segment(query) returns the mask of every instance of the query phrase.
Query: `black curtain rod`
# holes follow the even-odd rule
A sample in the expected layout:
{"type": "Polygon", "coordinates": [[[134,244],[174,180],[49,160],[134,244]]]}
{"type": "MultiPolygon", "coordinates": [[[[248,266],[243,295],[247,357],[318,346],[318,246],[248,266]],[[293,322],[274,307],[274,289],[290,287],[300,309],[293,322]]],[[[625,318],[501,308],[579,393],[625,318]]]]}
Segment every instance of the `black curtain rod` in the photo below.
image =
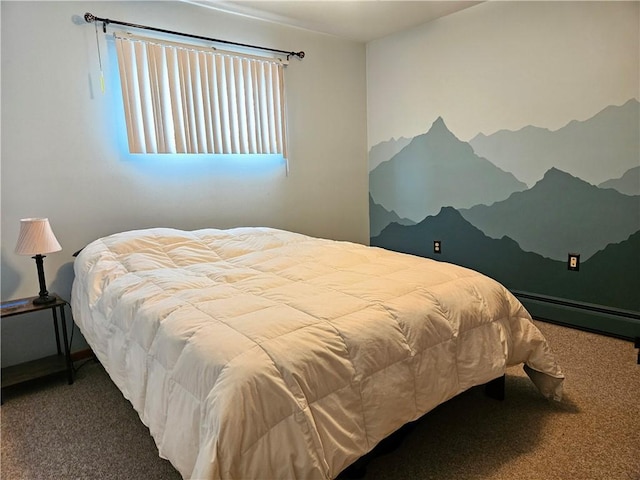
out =
{"type": "Polygon", "coordinates": [[[228,44],[273,52],[286,54],[288,56],[295,56],[301,59],[305,56],[304,51],[296,52],[291,52],[265,47],[217,39],[169,30],[131,23],[104,18],[97,17],[92,14],[87,12],[84,16],[85,21],[88,23],[99,21],[103,22],[103,32],[106,32],[106,26],[111,23],[135,28],[148,30],[175,35],[187,37],[219,43],[228,44]]]}

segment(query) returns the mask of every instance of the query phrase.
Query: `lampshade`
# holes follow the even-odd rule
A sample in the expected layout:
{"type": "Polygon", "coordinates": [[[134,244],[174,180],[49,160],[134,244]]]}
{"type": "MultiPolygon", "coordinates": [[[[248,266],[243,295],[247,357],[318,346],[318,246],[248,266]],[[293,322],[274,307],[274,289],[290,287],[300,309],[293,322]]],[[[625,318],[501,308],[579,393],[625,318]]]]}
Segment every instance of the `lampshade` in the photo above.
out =
{"type": "Polygon", "coordinates": [[[20,255],[33,255],[50,253],[62,250],[61,246],[57,240],[52,230],[47,218],[29,218],[25,219],[21,219],[20,230],[15,252],[20,255]]]}

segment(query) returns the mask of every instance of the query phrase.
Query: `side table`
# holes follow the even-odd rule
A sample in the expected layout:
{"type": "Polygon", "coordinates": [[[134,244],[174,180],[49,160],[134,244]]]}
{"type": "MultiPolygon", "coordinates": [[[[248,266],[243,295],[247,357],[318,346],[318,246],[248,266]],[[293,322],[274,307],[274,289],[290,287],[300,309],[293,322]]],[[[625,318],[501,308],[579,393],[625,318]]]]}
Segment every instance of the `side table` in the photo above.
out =
{"type": "Polygon", "coordinates": [[[67,375],[68,384],[73,384],[73,368],[70,353],[70,346],[68,340],[65,313],[65,308],[69,303],[55,294],[50,294],[56,301],[43,305],[34,305],[33,301],[36,297],[23,298],[0,303],[0,318],[4,318],[32,313],[50,309],[52,313],[58,354],[7,367],[1,369],[1,387],[4,388],[37,378],[65,371],[67,375]],[[62,348],[61,346],[58,322],[58,312],[62,331],[62,348]]]}

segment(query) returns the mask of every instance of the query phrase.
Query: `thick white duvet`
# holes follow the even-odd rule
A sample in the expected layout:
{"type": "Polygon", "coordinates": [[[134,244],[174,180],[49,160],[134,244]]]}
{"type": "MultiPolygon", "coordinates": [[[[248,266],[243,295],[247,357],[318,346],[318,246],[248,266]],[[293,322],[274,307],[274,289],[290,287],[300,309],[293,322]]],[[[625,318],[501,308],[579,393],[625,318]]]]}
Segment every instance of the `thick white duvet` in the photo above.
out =
{"type": "Polygon", "coordinates": [[[546,342],[520,303],[500,284],[472,270],[432,260],[350,243],[325,240],[269,228],[207,229],[191,232],[160,228],[116,234],[90,243],[76,258],[72,302],[75,321],[105,369],[148,426],[162,457],[168,458],[185,478],[282,479],[332,478],[395,430],[464,390],[503,375],[506,366],[523,363],[545,397],[560,399],[563,376],[546,342]]]}

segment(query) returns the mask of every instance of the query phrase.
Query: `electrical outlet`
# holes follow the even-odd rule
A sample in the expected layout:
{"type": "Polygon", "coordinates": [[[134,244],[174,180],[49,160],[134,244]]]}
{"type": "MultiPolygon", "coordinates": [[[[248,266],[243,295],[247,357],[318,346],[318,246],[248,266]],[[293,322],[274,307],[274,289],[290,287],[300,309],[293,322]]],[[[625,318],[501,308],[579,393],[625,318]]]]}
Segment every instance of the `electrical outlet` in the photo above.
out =
{"type": "Polygon", "coordinates": [[[441,253],[442,243],[440,240],[434,240],[433,243],[434,254],[439,254],[441,253]]]}
{"type": "Polygon", "coordinates": [[[570,253],[568,255],[567,269],[573,271],[579,271],[580,258],[580,254],[570,253]]]}

